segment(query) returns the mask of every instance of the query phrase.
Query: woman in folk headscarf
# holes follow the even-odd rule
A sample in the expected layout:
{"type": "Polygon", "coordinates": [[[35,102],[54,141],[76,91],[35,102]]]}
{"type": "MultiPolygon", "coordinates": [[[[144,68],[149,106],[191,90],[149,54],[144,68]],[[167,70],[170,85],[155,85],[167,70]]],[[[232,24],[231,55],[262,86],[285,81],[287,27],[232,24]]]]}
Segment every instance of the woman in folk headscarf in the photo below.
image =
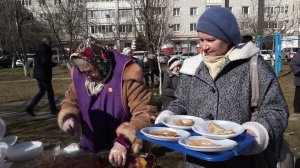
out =
{"type": "Polygon", "coordinates": [[[58,116],[58,122],[61,129],[68,133],[74,134],[74,131],[78,131],[78,126],[81,126],[82,135],[81,142],[81,148],[86,151],[96,153],[102,150],[110,149],[109,161],[115,166],[124,166],[126,162],[126,156],[127,152],[137,153],[141,149],[142,145],[141,141],[135,136],[135,132],[140,129],[151,124],[151,120],[155,117],[157,111],[156,107],[152,105],[151,94],[146,88],[143,82],[141,68],[130,58],[115,52],[108,51],[97,39],[90,38],[80,44],[75,53],[71,54],[71,61],[74,65],[71,72],[72,82],[65,94],[65,98],[62,102],[61,109],[58,116]]]}

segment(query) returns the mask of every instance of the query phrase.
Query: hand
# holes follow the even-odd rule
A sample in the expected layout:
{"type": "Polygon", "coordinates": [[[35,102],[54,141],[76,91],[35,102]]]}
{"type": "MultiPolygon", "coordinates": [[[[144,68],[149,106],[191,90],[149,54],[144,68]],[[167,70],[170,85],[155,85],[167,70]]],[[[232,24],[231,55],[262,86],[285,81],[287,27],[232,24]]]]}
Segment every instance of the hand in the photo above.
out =
{"type": "Polygon", "coordinates": [[[75,129],[77,128],[77,124],[75,119],[74,118],[70,118],[68,119],[64,122],[62,127],[63,131],[72,135],[73,135],[79,130],[75,129]]]}
{"type": "Polygon", "coordinates": [[[115,142],[113,147],[110,152],[109,157],[109,162],[110,162],[112,166],[116,167],[120,167],[125,166],[126,162],[126,157],[127,151],[126,147],[117,142],[115,142]]]}
{"type": "Polygon", "coordinates": [[[246,134],[248,134],[254,137],[255,139],[256,136],[251,130],[247,129],[246,130],[246,134]]]}
{"type": "Polygon", "coordinates": [[[165,110],[163,111],[159,114],[155,120],[155,124],[161,123],[163,119],[169,116],[174,115],[174,113],[168,110],[165,110]]]}

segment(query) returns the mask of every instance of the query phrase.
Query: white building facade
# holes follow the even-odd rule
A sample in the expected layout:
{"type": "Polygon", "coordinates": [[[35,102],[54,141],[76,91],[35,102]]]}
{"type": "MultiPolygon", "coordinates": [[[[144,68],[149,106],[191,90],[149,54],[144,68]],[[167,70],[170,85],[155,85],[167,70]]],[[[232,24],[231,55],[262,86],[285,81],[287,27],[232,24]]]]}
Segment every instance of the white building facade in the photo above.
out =
{"type": "MultiPolygon", "coordinates": [[[[254,36],[258,35],[255,31],[257,20],[258,2],[253,0],[171,0],[169,8],[172,13],[172,17],[169,22],[170,27],[173,29],[173,38],[165,45],[174,48],[174,51],[180,51],[180,50],[197,52],[198,39],[196,29],[198,19],[207,8],[219,6],[227,7],[231,10],[238,20],[241,30],[242,35],[249,34],[254,36]]],[[[138,25],[136,30],[134,24],[133,26],[134,20],[133,18],[138,17],[138,13],[134,6],[130,0],[87,0],[86,6],[88,14],[87,16],[88,22],[87,31],[88,35],[97,37],[104,40],[107,45],[116,47],[117,46],[121,49],[125,47],[134,47],[134,42],[137,37],[137,31],[143,31],[143,25],[138,25]]],[[[298,38],[299,34],[300,21],[299,17],[300,5],[300,0],[265,0],[264,16],[265,24],[265,34],[271,34],[280,31],[285,35],[292,37],[293,39],[298,38]]],[[[38,2],[35,0],[21,0],[24,5],[29,8],[38,2]]],[[[298,45],[296,41],[289,45],[287,40],[282,46],[294,45],[298,45]]],[[[54,3],[59,0],[53,0],[54,3]]]]}

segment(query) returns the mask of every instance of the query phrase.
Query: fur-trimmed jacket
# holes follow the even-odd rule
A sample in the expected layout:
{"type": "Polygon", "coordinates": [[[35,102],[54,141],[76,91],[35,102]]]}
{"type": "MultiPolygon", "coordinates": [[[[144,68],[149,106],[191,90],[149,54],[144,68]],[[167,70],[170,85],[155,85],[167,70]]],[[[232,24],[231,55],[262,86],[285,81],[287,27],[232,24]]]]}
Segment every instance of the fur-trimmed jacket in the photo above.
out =
{"type": "Polygon", "coordinates": [[[217,167],[251,167],[251,158],[249,155],[261,153],[263,151],[274,142],[281,138],[288,124],[288,119],[289,115],[287,105],[282,93],[279,83],[272,68],[264,61],[262,57],[258,57],[259,99],[258,106],[256,110],[258,114],[256,121],[250,121],[252,113],[251,106],[250,65],[250,58],[258,53],[259,50],[253,43],[249,42],[235,47],[230,53],[223,66],[214,79],[210,76],[208,69],[202,60],[204,56],[200,55],[185,60],[181,69],[180,79],[175,95],[177,99],[171,102],[168,110],[176,114],[185,114],[200,117],[206,120],[223,120],[232,121],[243,125],[244,128],[252,131],[255,135],[256,144],[247,152],[248,156],[240,156],[228,161],[214,164],[209,163],[207,164],[191,157],[187,157],[186,167],[216,166],[217,167]]]}
{"type": "MultiPolygon", "coordinates": [[[[142,71],[139,65],[135,63],[129,63],[125,68],[123,74],[122,97],[122,102],[125,109],[130,119],[130,121],[122,124],[117,128],[116,133],[118,135],[122,134],[131,142],[131,146],[132,152],[137,153],[141,149],[142,145],[142,141],[135,136],[136,131],[140,129],[150,125],[157,114],[157,108],[153,104],[151,92],[147,90],[143,82],[142,71]]],[[[60,128],[62,129],[63,122],[70,116],[74,116],[80,120],[80,111],[78,105],[76,90],[74,83],[72,82],[68,89],[65,93],[65,97],[61,104],[61,109],[58,115],[58,123],[60,128]]]]}

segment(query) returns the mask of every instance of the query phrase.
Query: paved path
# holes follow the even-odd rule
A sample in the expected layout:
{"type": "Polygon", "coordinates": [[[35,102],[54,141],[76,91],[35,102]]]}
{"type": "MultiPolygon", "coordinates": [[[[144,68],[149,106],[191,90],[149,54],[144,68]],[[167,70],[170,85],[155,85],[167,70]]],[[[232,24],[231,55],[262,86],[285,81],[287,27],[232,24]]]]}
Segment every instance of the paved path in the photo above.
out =
{"type": "MultiPolygon", "coordinates": [[[[28,101],[22,101],[12,102],[0,103],[0,118],[3,118],[7,124],[10,124],[19,122],[20,120],[27,121],[33,120],[50,119],[58,116],[50,113],[50,109],[48,112],[49,107],[47,98],[46,97],[42,99],[41,99],[39,103],[39,105],[43,107],[39,107],[34,110],[35,116],[32,116],[30,115],[24,110],[26,106],[28,103],[28,101]]],[[[55,97],[55,99],[57,103],[61,102],[62,97],[55,97]]]]}

